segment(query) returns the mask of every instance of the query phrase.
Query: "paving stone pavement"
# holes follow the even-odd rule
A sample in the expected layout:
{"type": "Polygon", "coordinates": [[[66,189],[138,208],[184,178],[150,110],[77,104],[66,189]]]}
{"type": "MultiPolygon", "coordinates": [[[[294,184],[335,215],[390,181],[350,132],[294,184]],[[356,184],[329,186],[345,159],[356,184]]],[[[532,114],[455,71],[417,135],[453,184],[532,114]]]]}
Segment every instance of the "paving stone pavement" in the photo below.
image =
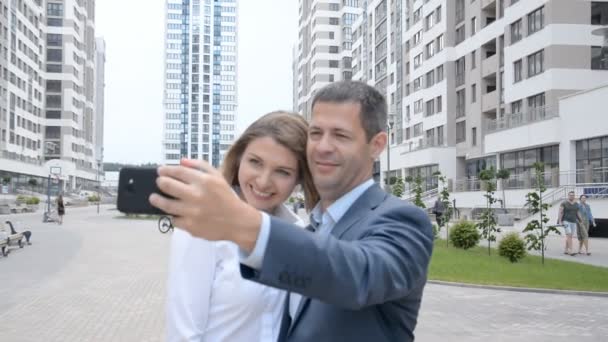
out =
{"type": "MultiPolygon", "coordinates": [[[[155,221],[142,221],[115,219],[118,213],[103,206],[100,215],[92,208],[69,209],[63,226],[41,222],[41,213],[1,216],[2,220],[9,219],[33,231],[32,246],[13,250],[8,258],[0,257],[0,342],[63,341],[162,341],[164,334],[164,296],[168,249],[170,236],[158,232],[155,221]]],[[[512,292],[444,286],[429,284],[426,289],[416,333],[418,341],[535,341],[608,341],[608,298],[512,292]]]]}

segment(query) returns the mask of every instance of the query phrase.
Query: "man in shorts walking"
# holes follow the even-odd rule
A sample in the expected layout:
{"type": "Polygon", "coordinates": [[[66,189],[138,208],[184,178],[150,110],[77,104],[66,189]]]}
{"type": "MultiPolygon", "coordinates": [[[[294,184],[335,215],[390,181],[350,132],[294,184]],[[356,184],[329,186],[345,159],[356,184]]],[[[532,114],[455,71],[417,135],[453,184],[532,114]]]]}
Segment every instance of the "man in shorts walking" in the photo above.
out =
{"type": "Polygon", "coordinates": [[[566,237],[565,247],[564,254],[568,254],[572,256],[577,255],[573,252],[572,243],[572,237],[577,231],[577,226],[578,222],[582,222],[579,212],[579,207],[575,200],[575,194],[573,190],[568,193],[568,199],[562,202],[560,206],[558,217],[558,224],[563,224],[566,237]]]}

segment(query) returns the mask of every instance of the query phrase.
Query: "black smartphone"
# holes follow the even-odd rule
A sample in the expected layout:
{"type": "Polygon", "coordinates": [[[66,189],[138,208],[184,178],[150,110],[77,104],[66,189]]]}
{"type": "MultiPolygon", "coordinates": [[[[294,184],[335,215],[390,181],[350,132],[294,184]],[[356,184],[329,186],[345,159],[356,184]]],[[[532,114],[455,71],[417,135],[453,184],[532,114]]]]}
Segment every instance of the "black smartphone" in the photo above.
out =
{"type": "Polygon", "coordinates": [[[167,215],[166,213],[150,204],[149,197],[152,193],[157,193],[170,198],[172,197],[162,193],[156,184],[157,175],[157,168],[125,167],[120,170],[118,186],[117,209],[121,212],[127,214],[139,214],[162,215],[167,215]]]}

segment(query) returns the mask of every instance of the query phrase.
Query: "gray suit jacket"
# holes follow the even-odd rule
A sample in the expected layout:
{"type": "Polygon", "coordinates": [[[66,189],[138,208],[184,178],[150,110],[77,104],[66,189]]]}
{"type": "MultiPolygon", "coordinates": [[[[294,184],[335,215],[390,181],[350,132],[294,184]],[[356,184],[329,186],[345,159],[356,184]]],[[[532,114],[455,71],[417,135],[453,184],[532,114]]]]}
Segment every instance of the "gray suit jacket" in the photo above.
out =
{"type": "Polygon", "coordinates": [[[241,264],[241,272],[244,277],[263,284],[299,293],[304,296],[290,326],[284,323],[281,342],[286,341],[397,341],[402,342],[413,341],[415,328],[433,245],[431,224],[426,214],[421,210],[384,192],[378,185],[373,185],[354,203],[334,227],[330,236],[319,236],[275,218],[271,218],[270,235],[261,270],[257,271],[241,264]]]}

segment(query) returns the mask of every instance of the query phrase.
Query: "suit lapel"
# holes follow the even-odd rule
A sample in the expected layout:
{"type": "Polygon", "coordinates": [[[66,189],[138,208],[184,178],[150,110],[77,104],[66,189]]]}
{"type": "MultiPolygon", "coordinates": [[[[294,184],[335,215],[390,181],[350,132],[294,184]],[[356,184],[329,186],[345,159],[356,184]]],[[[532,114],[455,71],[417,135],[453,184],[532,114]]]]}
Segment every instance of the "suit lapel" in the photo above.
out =
{"type": "Polygon", "coordinates": [[[386,197],[387,195],[376,183],[368,189],[356,200],[332,229],[331,234],[337,238],[341,238],[354,224],[365,216],[369,211],[375,209],[386,197]]]}
{"type": "MultiPolygon", "coordinates": [[[[336,223],[331,232],[333,236],[340,238],[358,221],[362,219],[367,212],[374,209],[386,198],[387,194],[376,184],[374,184],[361,195],[351,206],[340,220],[336,223]]],[[[311,299],[307,297],[302,297],[296,313],[288,333],[288,336],[296,326],[305,310],[306,310],[310,303],[311,299]]]]}

